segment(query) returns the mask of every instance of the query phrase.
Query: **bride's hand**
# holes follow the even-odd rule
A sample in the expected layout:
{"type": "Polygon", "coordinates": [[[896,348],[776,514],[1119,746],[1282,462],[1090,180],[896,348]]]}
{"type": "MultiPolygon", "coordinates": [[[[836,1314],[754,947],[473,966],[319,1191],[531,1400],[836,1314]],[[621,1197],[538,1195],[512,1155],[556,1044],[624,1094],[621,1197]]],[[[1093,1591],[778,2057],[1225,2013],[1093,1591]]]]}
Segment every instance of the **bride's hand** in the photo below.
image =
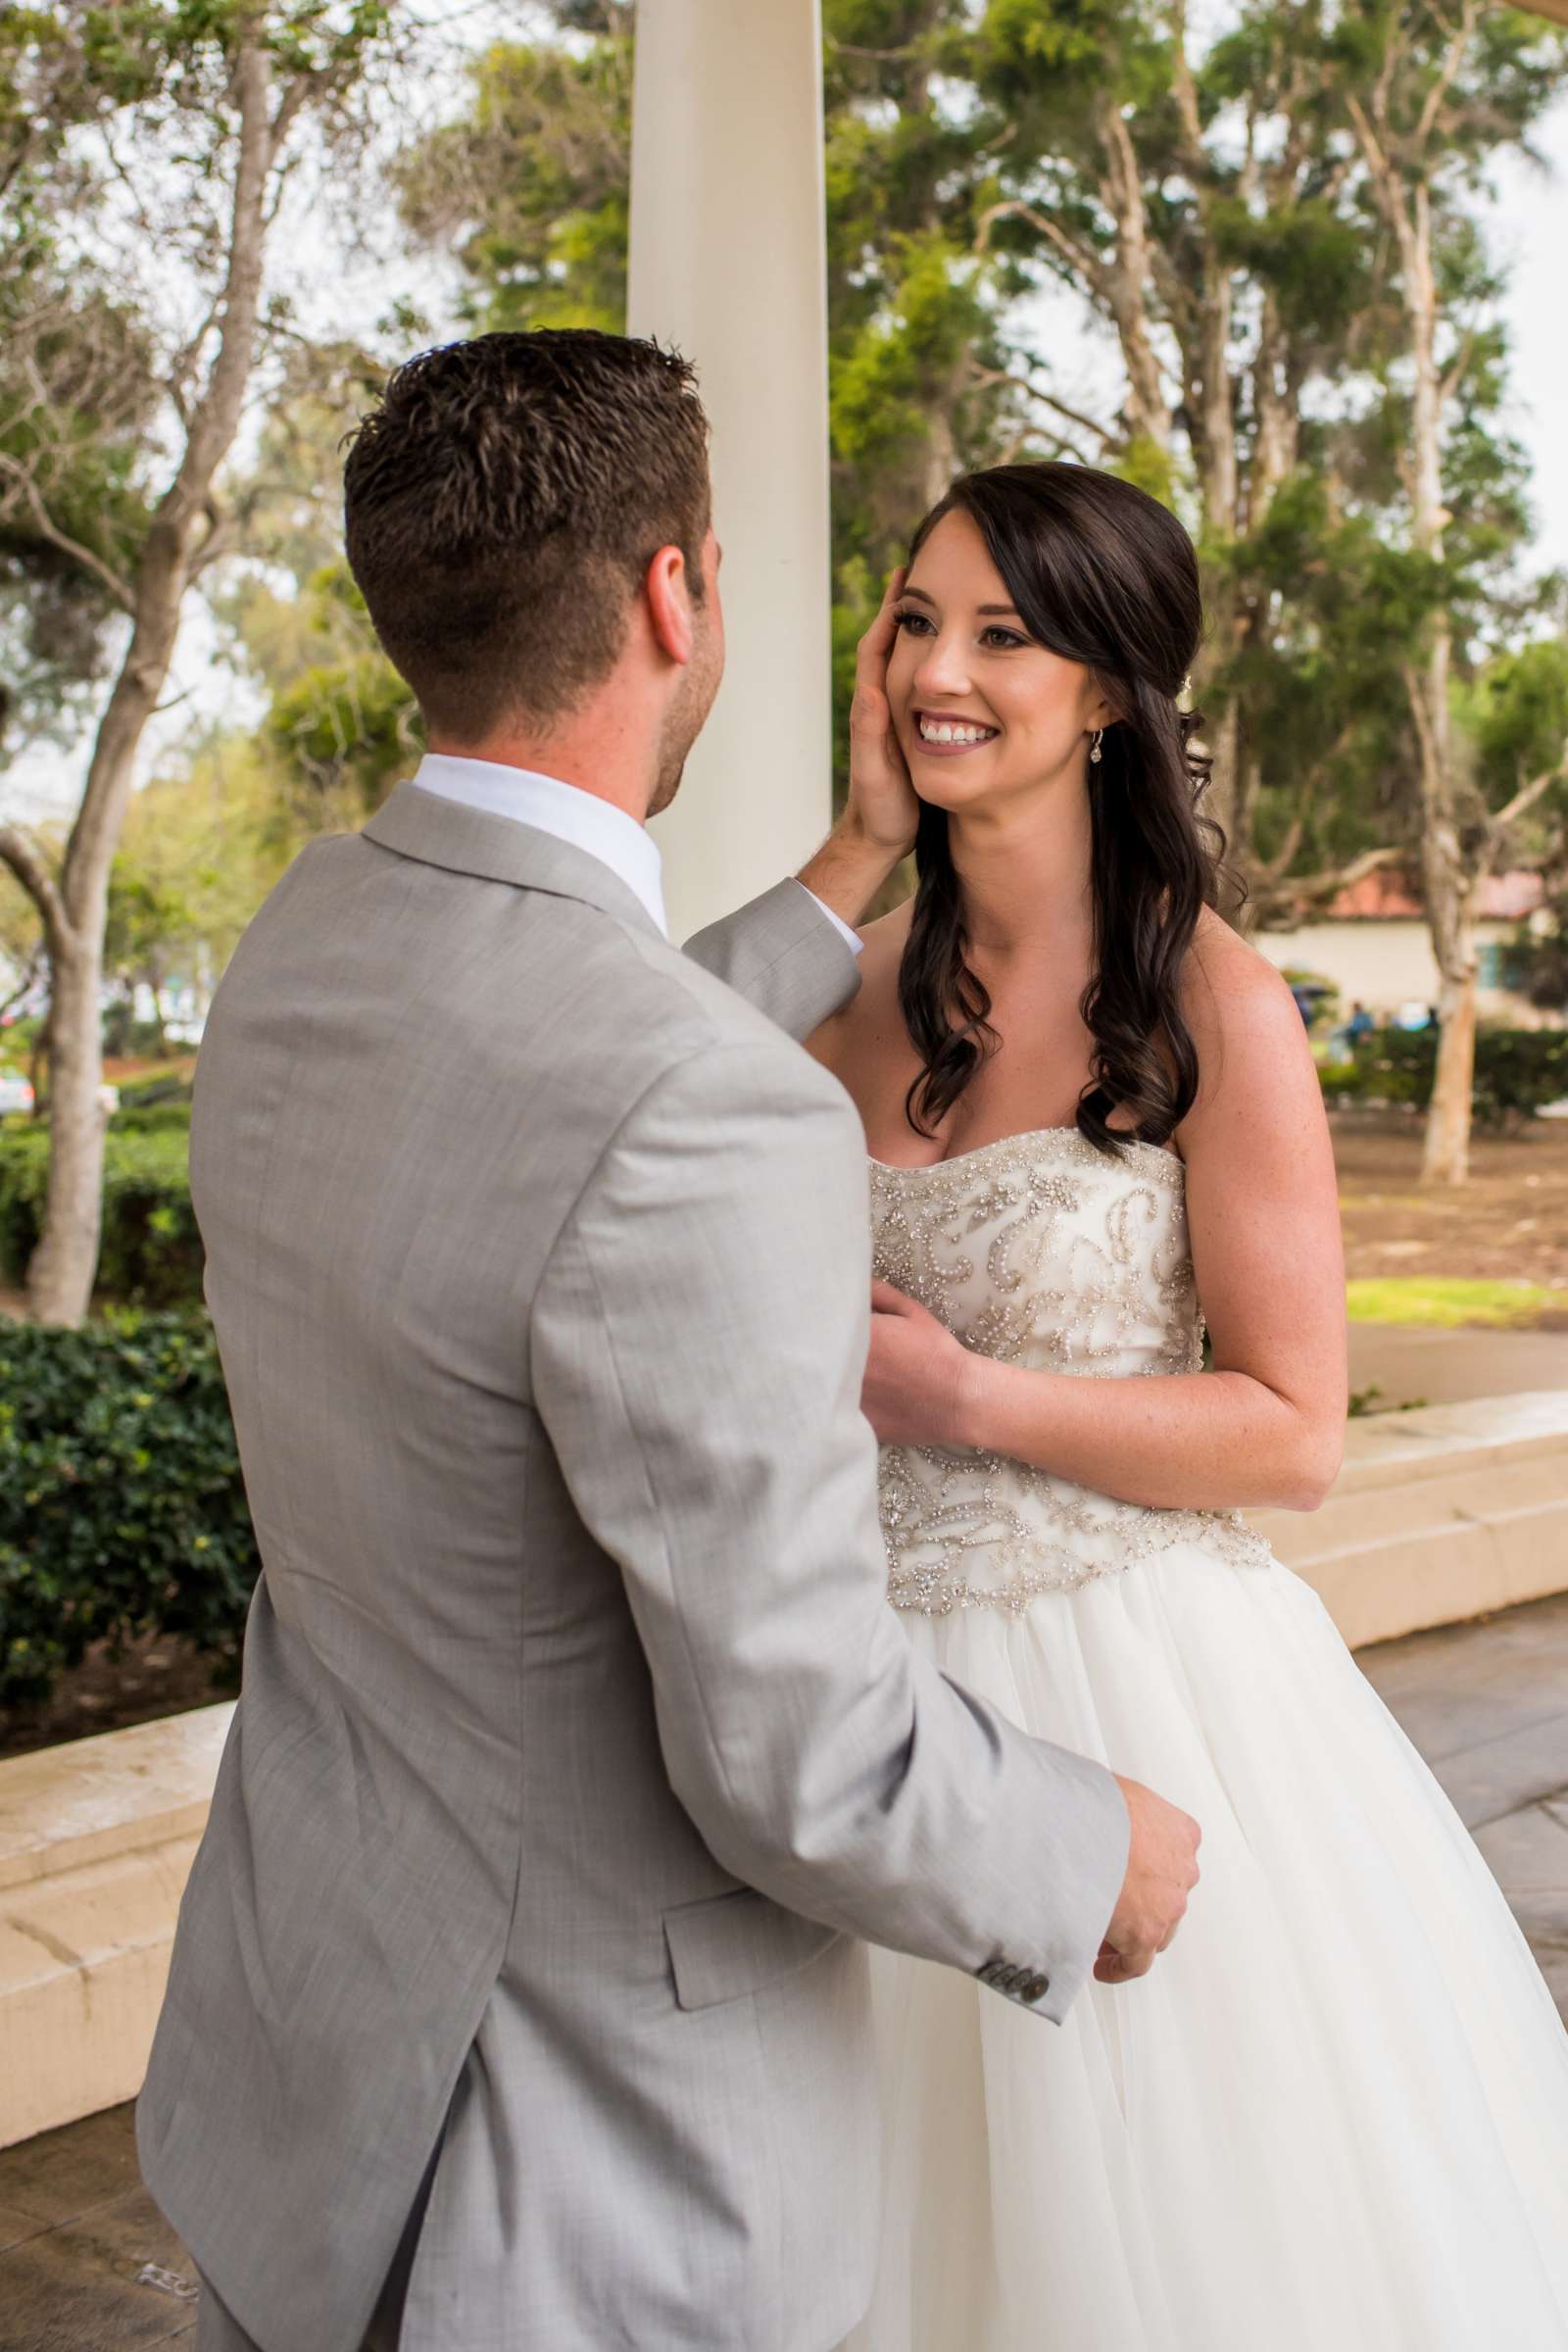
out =
{"type": "Polygon", "coordinates": [[[862,1392],[862,1409],[881,1444],[961,1446],[967,1443],[962,1433],[973,1356],[926,1308],[886,1283],[873,1283],[870,1348],[862,1392]]]}
{"type": "Polygon", "coordinates": [[[887,686],[888,665],[898,635],[894,614],[906,575],[902,568],[891,574],[879,612],[858,645],[855,690],[850,713],[850,782],[845,823],[858,828],[867,840],[897,860],[912,850],[920,808],[893,724],[887,686]]]}

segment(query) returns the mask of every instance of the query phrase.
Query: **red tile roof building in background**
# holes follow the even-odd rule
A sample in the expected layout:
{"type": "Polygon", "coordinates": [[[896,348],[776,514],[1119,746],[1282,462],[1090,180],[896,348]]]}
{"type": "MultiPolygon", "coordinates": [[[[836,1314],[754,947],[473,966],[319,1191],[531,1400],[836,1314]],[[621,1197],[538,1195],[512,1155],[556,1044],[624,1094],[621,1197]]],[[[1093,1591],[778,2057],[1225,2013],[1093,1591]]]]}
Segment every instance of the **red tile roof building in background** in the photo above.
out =
{"type": "MultiPolygon", "coordinates": [[[[1414,878],[1394,868],[1381,868],[1363,876],[1337,895],[1324,910],[1327,919],[1417,919],[1423,916],[1424,905],[1414,878]]],[[[1480,919],[1518,921],[1541,909],[1545,900],[1542,876],[1531,871],[1515,870],[1490,877],[1483,883],[1476,911],[1480,919]]]]}

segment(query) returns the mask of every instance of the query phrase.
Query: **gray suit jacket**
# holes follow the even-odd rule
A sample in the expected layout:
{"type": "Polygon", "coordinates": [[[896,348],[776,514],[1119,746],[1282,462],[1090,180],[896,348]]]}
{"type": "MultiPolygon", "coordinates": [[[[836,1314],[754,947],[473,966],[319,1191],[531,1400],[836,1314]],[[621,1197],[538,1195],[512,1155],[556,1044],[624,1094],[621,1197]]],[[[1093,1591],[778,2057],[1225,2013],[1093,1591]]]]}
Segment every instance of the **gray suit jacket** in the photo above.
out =
{"type": "Polygon", "coordinates": [[[243,1692],[187,1894],[139,2121],[146,2179],[230,2310],[268,2352],[353,2352],[461,2084],[463,2181],[432,2201],[446,2216],[415,2345],[823,2352],[868,2300],[878,2206],[862,1936],[975,1973],[1058,2019],[1090,1969],[1126,1863],[1125,1808],[1104,1770],[1028,1740],[919,1661],[885,1600],[871,1431],[858,1408],[868,1320],[867,1181],[859,1124],[843,1091],[774,1025],[805,1033],[854,991],[853,957],[806,894],[786,883],[680,956],[608,868],[550,836],[402,787],[365,832],[309,849],[249,929],[219,994],[201,1054],[191,1163],[213,1307],[265,1569],[248,1625],[243,1692]],[[502,2067],[486,2037],[502,2003],[511,2024],[502,2067]]]}

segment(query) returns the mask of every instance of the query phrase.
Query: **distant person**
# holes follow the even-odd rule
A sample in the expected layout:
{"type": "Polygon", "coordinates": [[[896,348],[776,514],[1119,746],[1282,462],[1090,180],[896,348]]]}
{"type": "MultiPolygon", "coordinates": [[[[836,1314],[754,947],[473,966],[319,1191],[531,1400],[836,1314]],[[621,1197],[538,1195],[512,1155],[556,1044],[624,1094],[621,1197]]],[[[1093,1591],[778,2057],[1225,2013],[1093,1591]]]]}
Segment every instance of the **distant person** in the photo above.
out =
{"type": "Polygon", "coordinates": [[[1345,1034],[1352,1053],[1363,1038],[1373,1033],[1375,1024],[1372,1016],[1363,1003],[1356,1000],[1345,1027],[1345,1034]]]}
{"type": "Polygon", "coordinates": [[[858,1105],[867,1132],[878,1293],[865,1402],[879,1436],[891,1592],[918,1651],[1039,1736],[1122,1758],[1204,1823],[1203,1886],[1160,1970],[1127,1997],[1095,1985],[1051,2035],[921,1961],[872,1953],[883,2030],[887,2193],[877,2300],[850,2352],[1469,2352],[1568,2347],[1568,2041],[1522,1934],[1447,1799],[1362,1677],[1315,1593],[1276,1560],[1239,1509],[1317,1504],[1339,1463],[1347,1410],[1345,1298],[1335,1168],[1317,1075],[1285,981],[1215,914],[1215,854],[1194,804],[1207,771],[1200,719],[1178,701],[1200,637],[1195,550],[1169,511],[1123,480],[1079,465],[1035,463],[965,476],[923,520],[859,684],[911,776],[918,889],[866,932],[860,993],[812,1041],[858,1105]]]}

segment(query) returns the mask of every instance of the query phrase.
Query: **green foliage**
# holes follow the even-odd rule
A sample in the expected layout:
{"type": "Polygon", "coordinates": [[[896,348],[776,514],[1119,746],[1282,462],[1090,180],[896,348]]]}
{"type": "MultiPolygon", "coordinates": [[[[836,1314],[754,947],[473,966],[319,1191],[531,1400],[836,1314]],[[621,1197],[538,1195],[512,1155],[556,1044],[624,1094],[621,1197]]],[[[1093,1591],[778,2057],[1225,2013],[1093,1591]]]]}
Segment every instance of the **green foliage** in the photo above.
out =
{"type": "Polygon", "coordinates": [[[1348,1397],[1348,1418],[1361,1418],[1387,1411],[1407,1411],[1425,1409],[1429,1399],[1422,1397],[1408,1399],[1396,1405],[1390,1405],[1386,1399],[1386,1394],[1380,1384],[1372,1383],[1365,1390],[1352,1391],[1348,1397]]]}
{"type": "MultiPolygon", "coordinates": [[[[1547,1105],[1568,1099],[1568,1032],[1494,1028],[1478,1032],[1473,1105],[1477,1122],[1495,1129],[1532,1118],[1547,1105]]],[[[1430,1102],[1435,1073],[1438,1032],[1431,1027],[1410,1032],[1392,1028],[1376,1030],[1358,1042],[1351,1060],[1323,1064],[1319,1073],[1325,1097],[1337,1102],[1375,1102],[1425,1109],[1430,1102]]]]}
{"type": "Polygon", "coordinates": [[[1507,985],[1521,991],[1542,1010],[1559,1013],[1568,1012],[1568,884],[1561,884],[1547,904],[1545,928],[1521,923],[1508,947],[1504,966],[1507,985]]]}
{"type": "Polygon", "coordinates": [[[116,1135],[173,1135],[188,1138],[191,1124],[191,1106],[188,1101],[172,1100],[119,1111],[111,1118],[110,1133],[116,1135]]]}
{"type": "Polygon", "coordinates": [[[79,1662],[89,1644],[156,1631],[185,1639],[232,1671],[259,1563],[216,1346],[206,1316],[122,1313],[77,1332],[0,1322],[0,1702],[46,1700],[61,1673],[79,1662]]]}
{"type": "Polygon", "coordinates": [[[179,1107],[188,1114],[193,1093],[192,1080],[177,1072],[172,1071],[122,1085],[120,1091],[120,1109],[114,1124],[119,1125],[123,1119],[163,1107],[179,1107]]]}
{"type": "Polygon", "coordinates": [[[378,650],[370,649],[344,662],[311,666],[274,700],[268,721],[269,739],[294,774],[306,781],[327,807],[347,794],[365,814],[374,810],[395,781],[412,771],[418,759],[417,715],[407,686],[378,650]]]}
{"type": "MultiPolygon", "coordinates": [[[[151,1306],[169,1306],[201,1298],[203,1256],[188,1189],[188,1122],[142,1132],[112,1129],[107,1141],[104,1195],[103,1245],[97,1280],[100,1296],[151,1306]]],[[[46,1127],[7,1122],[0,1129],[0,1272],[15,1285],[22,1281],[40,1231],[47,1186],[49,1138],[46,1127]]]]}
{"type": "Polygon", "coordinates": [[[1499,656],[1484,670],[1467,700],[1466,715],[1489,799],[1505,800],[1540,774],[1552,773],[1556,779],[1554,792],[1541,807],[1560,840],[1563,818],[1568,815],[1568,638],[1560,635],[1531,641],[1499,656]]]}
{"type": "Polygon", "coordinates": [[[87,688],[103,673],[118,605],[100,574],[63,551],[62,536],[121,570],[135,563],[147,525],[146,506],[135,479],[141,442],[156,405],[151,337],[108,278],[78,258],[62,255],[44,184],[21,178],[0,210],[0,728],[53,734],[75,717],[87,688]],[[46,502],[49,528],[40,516],[39,502],[46,502]]]}
{"type": "Polygon", "coordinates": [[[130,599],[181,425],[194,413],[211,322],[182,350],[174,320],[198,318],[222,286],[222,188],[231,181],[239,115],[235,61],[242,35],[257,35],[271,56],[280,124],[306,100],[318,118],[342,128],[345,98],[392,27],[384,0],[52,0],[0,16],[0,728],[65,736],[84,723],[88,692],[112,657],[112,625],[130,599]],[[158,248],[157,289],[140,274],[147,246],[158,248]],[[90,124],[112,140],[112,159],[78,134],[90,124]],[[197,282],[177,285],[182,265],[197,282]]]}
{"type": "Polygon", "coordinates": [[[440,129],[402,158],[394,173],[406,217],[420,235],[438,244],[453,241],[470,281],[469,315],[476,331],[538,326],[595,326],[620,333],[625,322],[631,101],[631,8],[609,6],[595,12],[589,38],[571,46],[497,43],[470,68],[471,112],[440,129]]]}

